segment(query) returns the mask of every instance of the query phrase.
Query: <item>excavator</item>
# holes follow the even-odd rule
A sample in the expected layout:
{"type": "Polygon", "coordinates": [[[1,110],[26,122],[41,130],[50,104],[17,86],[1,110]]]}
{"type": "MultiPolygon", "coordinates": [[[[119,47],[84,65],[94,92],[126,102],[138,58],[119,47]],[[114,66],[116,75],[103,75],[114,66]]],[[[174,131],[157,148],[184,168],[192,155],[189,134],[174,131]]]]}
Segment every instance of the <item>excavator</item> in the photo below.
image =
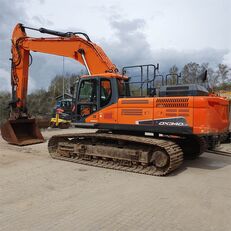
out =
{"type": "Polygon", "coordinates": [[[164,176],[179,168],[184,159],[193,159],[199,156],[208,148],[213,148],[221,142],[229,138],[229,119],[228,100],[210,93],[206,88],[198,84],[170,85],[161,86],[159,90],[155,88],[155,73],[159,66],[150,64],[149,65],[131,66],[125,67],[121,74],[104,52],[101,47],[91,41],[87,34],[80,32],[60,32],[43,28],[37,29],[17,24],[12,35],[12,64],[11,73],[12,95],[10,117],[1,129],[1,135],[8,143],[16,145],[26,145],[44,142],[44,138],[38,128],[35,119],[29,115],[26,102],[28,82],[28,71],[30,64],[31,51],[44,53],[67,57],[74,59],[85,66],[88,73],[80,78],[75,93],[75,105],[73,109],[72,124],[76,127],[98,129],[92,133],[77,133],[57,135],[51,137],[48,142],[48,149],[52,158],[67,161],[93,166],[156,176],[164,176]],[[141,70],[141,80],[134,83],[128,75],[131,68],[137,68],[141,70]],[[34,30],[51,35],[50,37],[28,37],[25,30],[34,30]],[[145,67],[148,70],[153,69],[153,75],[144,77],[143,71],[145,67]]]}

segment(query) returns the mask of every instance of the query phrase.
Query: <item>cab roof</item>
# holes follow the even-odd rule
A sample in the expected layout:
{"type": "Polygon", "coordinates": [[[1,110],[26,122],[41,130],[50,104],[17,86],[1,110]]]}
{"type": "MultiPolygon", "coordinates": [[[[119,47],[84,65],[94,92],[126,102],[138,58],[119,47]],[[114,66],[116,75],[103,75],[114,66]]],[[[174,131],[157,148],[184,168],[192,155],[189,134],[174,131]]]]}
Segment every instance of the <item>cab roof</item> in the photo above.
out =
{"type": "Polygon", "coordinates": [[[97,77],[113,78],[122,79],[127,80],[128,78],[127,76],[119,74],[113,73],[109,73],[109,72],[107,73],[102,73],[90,75],[84,75],[80,77],[82,78],[97,77]]]}

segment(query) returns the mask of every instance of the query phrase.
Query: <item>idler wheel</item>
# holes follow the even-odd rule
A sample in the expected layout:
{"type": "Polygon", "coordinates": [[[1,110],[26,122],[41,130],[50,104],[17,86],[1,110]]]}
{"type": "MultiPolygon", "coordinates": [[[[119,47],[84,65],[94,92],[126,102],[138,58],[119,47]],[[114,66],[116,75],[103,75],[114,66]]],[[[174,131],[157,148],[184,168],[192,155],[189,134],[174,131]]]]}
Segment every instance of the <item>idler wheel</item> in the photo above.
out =
{"type": "Polygon", "coordinates": [[[167,154],[165,154],[167,153],[161,150],[158,150],[154,152],[153,155],[153,162],[156,167],[161,168],[162,168],[168,165],[169,161],[169,158],[167,154]]]}

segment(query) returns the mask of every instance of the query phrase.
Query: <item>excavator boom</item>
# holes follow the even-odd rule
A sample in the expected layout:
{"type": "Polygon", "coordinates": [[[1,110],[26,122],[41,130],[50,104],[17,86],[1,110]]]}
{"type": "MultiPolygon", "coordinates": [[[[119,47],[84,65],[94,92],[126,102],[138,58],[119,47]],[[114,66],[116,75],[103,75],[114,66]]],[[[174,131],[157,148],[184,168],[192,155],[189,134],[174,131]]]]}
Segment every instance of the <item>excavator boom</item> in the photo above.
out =
{"type": "Polygon", "coordinates": [[[1,127],[1,133],[3,138],[8,142],[17,145],[26,145],[36,143],[44,142],[42,135],[36,123],[35,119],[31,118],[27,110],[27,101],[26,103],[28,88],[28,74],[30,63],[30,51],[52,54],[71,58],[84,65],[90,75],[106,73],[117,73],[117,68],[111,61],[100,47],[91,41],[89,37],[85,33],[79,32],[69,32],[65,33],[43,28],[38,29],[24,26],[21,24],[17,24],[12,33],[12,47],[11,51],[12,55],[11,75],[12,95],[12,100],[10,104],[11,111],[9,120],[1,127]],[[37,38],[29,37],[27,35],[25,29],[35,30],[44,33],[56,36],[56,37],[37,38]],[[85,36],[83,38],[79,36],[79,35],[85,36]]]}

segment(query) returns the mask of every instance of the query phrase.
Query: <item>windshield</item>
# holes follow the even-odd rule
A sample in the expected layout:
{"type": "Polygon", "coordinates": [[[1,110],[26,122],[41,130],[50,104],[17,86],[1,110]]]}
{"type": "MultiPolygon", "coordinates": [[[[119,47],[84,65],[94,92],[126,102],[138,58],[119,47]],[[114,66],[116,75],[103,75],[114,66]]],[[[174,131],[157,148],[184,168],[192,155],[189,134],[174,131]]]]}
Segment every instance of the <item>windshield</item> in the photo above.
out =
{"type": "Polygon", "coordinates": [[[83,80],[81,83],[80,88],[79,101],[82,102],[95,102],[96,100],[96,81],[94,80],[83,80]]]}

